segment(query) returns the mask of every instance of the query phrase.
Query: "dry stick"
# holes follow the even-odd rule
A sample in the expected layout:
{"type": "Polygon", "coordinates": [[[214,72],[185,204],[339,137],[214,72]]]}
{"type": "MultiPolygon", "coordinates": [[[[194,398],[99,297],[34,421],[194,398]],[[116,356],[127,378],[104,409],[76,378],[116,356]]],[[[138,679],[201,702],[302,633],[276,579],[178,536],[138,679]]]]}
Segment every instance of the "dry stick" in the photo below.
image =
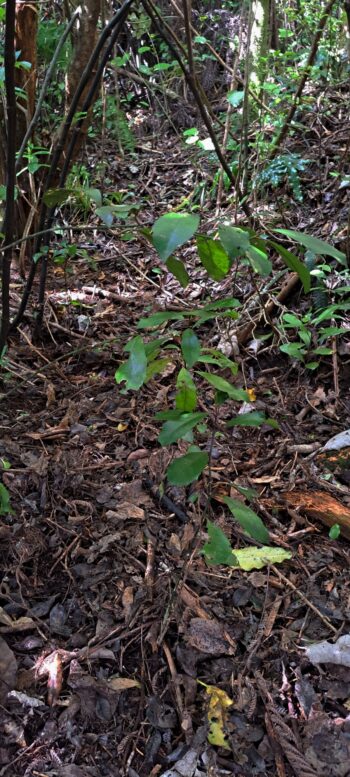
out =
{"type": "Polygon", "coordinates": [[[169,48],[179,64],[196,102],[204,124],[213,143],[216,154],[221,165],[235,190],[243,211],[252,224],[254,220],[249,207],[246,202],[242,201],[244,198],[236,179],[225,157],[222,152],[219,142],[203,101],[203,95],[202,90],[197,88],[197,84],[191,73],[186,68],[174,44],[172,39],[176,38],[173,32],[165,22],[151,0],[141,0],[145,10],[152,20],[161,37],[165,40],[169,48]],[[166,28],[170,37],[166,36],[165,30],[166,28]]]}
{"type": "MultiPolygon", "coordinates": [[[[5,83],[7,103],[7,138],[6,159],[7,173],[5,214],[4,218],[5,234],[4,239],[7,246],[12,242],[14,230],[15,198],[15,188],[16,176],[15,172],[16,152],[16,103],[15,80],[15,50],[14,46],[15,28],[16,6],[15,0],[7,0],[6,7],[5,51],[4,55],[5,65],[5,83]]],[[[10,322],[10,285],[12,254],[12,249],[6,246],[3,250],[2,267],[2,307],[0,337],[0,357],[6,344],[10,322]]]]}
{"type": "Polygon", "coordinates": [[[283,125],[270,153],[269,158],[270,160],[274,159],[277,154],[278,150],[288,133],[291,122],[298,107],[298,101],[301,96],[306,83],[310,75],[310,69],[314,63],[317,53],[320,40],[333,7],[337,0],[329,0],[329,1],[322,15],[318,26],[304,71],[300,79],[293,101],[283,125]]]}

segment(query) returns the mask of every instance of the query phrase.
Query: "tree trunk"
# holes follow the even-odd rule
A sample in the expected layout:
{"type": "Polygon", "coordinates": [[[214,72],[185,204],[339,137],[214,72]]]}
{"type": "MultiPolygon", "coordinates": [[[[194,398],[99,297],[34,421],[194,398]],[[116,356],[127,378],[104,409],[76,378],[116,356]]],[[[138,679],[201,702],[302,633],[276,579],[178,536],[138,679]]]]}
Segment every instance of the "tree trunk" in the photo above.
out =
{"type": "Polygon", "coordinates": [[[22,97],[18,96],[17,103],[18,107],[17,118],[16,147],[19,148],[28,126],[34,113],[35,107],[35,99],[37,72],[37,54],[36,45],[38,22],[38,13],[35,2],[24,0],[20,0],[16,5],[16,29],[15,40],[16,54],[19,55],[19,62],[23,62],[30,63],[30,69],[18,66],[15,70],[15,79],[16,87],[22,90],[26,95],[22,97]]]}
{"type": "MultiPolygon", "coordinates": [[[[73,51],[72,58],[66,78],[66,108],[68,110],[82,74],[88,62],[97,40],[97,30],[98,22],[101,10],[101,0],[86,0],[82,3],[76,0],[71,3],[72,13],[80,4],[82,11],[75,28],[72,37],[73,51]]],[[[85,140],[91,117],[92,107],[91,107],[87,117],[83,122],[79,133],[79,137],[75,146],[74,155],[75,160],[85,140]]],[[[87,94],[96,71],[92,70],[90,79],[79,101],[78,112],[82,105],[87,94]]]]}

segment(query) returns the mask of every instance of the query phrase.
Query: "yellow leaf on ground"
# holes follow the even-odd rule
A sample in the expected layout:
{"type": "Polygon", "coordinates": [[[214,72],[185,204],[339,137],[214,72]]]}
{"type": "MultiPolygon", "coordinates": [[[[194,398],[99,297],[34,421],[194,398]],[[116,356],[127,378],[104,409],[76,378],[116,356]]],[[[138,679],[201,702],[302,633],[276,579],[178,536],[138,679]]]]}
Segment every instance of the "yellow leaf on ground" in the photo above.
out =
{"type": "Polygon", "coordinates": [[[270,564],[282,563],[282,562],[291,558],[292,554],[280,547],[272,547],[268,546],[258,547],[253,546],[242,549],[234,549],[233,552],[234,557],[239,563],[231,568],[242,569],[248,571],[262,568],[270,564]]]}
{"type": "Polygon", "coordinates": [[[232,699],[221,689],[215,686],[207,685],[203,682],[199,681],[206,689],[209,699],[208,714],[209,728],[208,739],[209,743],[227,749],[231,749],[225,729],[227,714],[227,709],[233,705],[232,699]]]}

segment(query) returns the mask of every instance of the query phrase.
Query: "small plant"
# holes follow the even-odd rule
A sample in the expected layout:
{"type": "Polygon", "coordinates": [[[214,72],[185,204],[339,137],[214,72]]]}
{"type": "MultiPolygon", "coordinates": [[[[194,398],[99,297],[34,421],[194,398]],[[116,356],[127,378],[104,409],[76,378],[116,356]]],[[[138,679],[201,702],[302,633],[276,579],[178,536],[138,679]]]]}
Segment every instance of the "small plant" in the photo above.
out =
{"type": "Polygon", "coordinates": [[[291,190],[296,201],[302,202],[303,198],[299,173],[305,170],[309,160],[302,158],[295,154],[284,154],[278,156],[266,165],[263,171],[256,176],[255,183],[255,187],[259,189],[270,187],[275,189],[286,182],[291,190]]]}

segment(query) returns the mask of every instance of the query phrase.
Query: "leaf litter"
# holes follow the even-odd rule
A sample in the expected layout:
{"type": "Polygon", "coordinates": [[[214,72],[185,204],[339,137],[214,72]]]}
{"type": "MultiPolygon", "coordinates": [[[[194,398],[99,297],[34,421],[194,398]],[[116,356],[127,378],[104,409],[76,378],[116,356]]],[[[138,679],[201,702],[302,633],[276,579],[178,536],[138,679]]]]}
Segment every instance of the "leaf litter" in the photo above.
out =
{"type": "MultiPolygon", "coordinates": [[[[344,399],[337,403],[328,370],[319,370],[316,384],[310,373],[286,371],[279,354],[251,347],[244,356],[250,373],[247,416],[216,440],[211,451],[211,517],[225,539],[215,566],[208,565],[200,551],[208,540],[205,515],[210,474],[206,471],[194,502],[190,476],[184,485],[176,475],[166,483],[169,452],[160,448],[154,414],[163,411],[172,389],[165,373],[137,393],[121,392],[114,380],[127,340],[137,335],[137,322],[148,312],[158,311],[179,297],[186,303],[221,294],[228,281],[210,282],[204,292],[201,268],[194,268],[190,286],[185,291],[171,275],[159,291],[148,279],[155,257],[117,240],[99,244],[104,271],[99,268],[98,283],[90,267],[74,266],[69,293],[57,274],[46,320],[49,335],[41,353],[33,350],[28,336],[10,347],[10,356],[16,367],[1,414],[0,456],[12,465],[2,473],[12,507],[0,516],[0,538],[3,577],[0,592],[1,775],[63,777],[205,777],[210,774],[264,775],[345,777],[349,760],[348,727],[350,684],[347,647],[350,633],[347,516],[350,505],[344,470],[337,461],[336,479],[329,478],[323,454],[346,449],[350,422],[346,372],[340,378],[344,399]],[[251,547],[248,493],[268,530],[270,546],[260,525],[262,548],[251,547]],[[339,540],[331,540],[326,528],[343,518],[347,519],[339,540]],[[227,564],[240,554],[261,558],[261,564],[227,564]],[[90,306],[84,323],[71,305],[70,298],[90,306]],[[277,425],[254,428],[255,418],[276,419],[277,425]],[[143,274],[142,283],[130,269],[137,262],[143,274]],[[279,573],[276,554],[284,554],[279,573]],[[120,259],[129,252],[130,265],[120,259]]],[[[248,329],[225,339],[228,355],[255,340],[248,329]]],[[[156,187],[148,215],[150,223],[167,209],[164,181],[163,202],[156,187]]],[[[213,321],[206,331],[209,346],[223,338],[213,321]]],[[[169,172],[179,149],[165,147],[169,172]]],[[[303,229],[297,209],[291,227],[303,229]]],[[[222,406],[217,421],[228,420],[222,406]]],[[[140,377],[131,370],[131,378],[136,385],[140,377]]]]}

